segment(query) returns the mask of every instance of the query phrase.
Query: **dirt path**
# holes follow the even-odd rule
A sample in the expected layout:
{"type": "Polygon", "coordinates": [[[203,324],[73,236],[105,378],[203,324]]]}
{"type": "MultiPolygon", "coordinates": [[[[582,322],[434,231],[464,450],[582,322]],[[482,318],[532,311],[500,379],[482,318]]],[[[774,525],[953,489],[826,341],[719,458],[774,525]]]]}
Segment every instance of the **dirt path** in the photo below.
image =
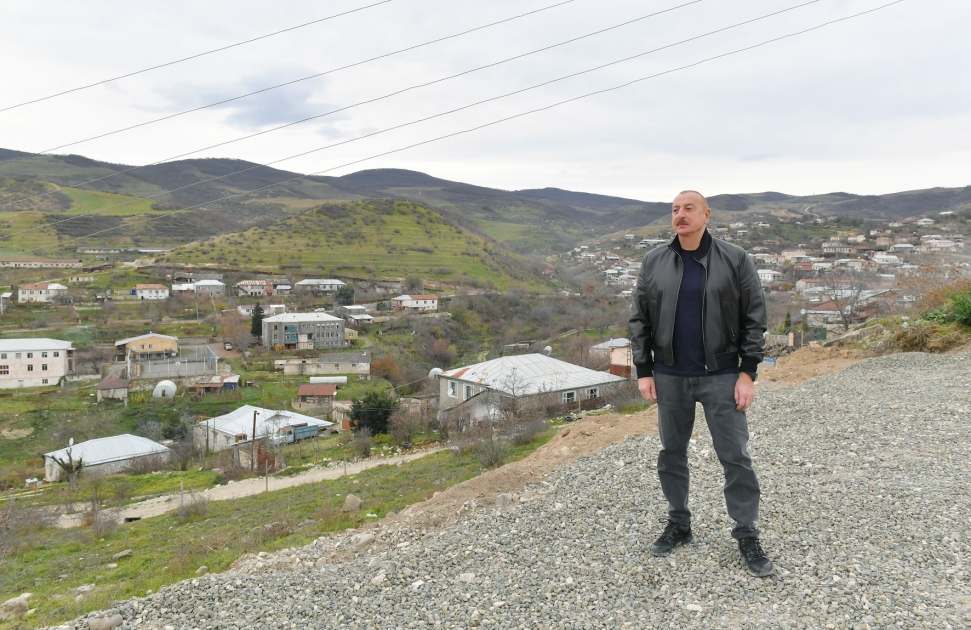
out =
{"type": "MultiPolygon", "coordinates": [[[[341,478],[345,473],[344,465],[330,468],[316,468],[306,472],[287,477],[253,478],[213,487],[198,494],[212,501],[230,500],[258,494],[268,491],[275,491],[320,481],[341,478]]],[[[157,497],[129,505],[118,513],[119,521],[129,518],[150,518],[176,509],[180,506],[179,493],[157,497]]],[[[382,465],[392,465],[420,458],[443,449],[438,448],[418,451],[391,458],[375,458],[349,463],[346,467],[346,474],[351,475],[382,465]]],[[[65,528],[79,527],[82,523],[82,516],[78,514],[61,515],[58,520],[58,527],[65,528]]]]}

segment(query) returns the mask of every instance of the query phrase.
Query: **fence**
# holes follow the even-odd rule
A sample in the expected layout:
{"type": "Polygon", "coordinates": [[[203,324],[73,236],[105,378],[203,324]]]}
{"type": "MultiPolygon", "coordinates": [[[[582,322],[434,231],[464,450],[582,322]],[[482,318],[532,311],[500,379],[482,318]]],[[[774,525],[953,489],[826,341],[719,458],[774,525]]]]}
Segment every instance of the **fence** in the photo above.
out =
{"type": "Polygon", "coordinates": [[[218,358],[212,350],[205,346],[180,348],[178,357],[161,360],[152,360],[138,361],[134,359],[129,360],[128,370],[129,378],[153,379],[162,378],[176,378],[209,375],[214,375],[218,373],[218,358]]]}

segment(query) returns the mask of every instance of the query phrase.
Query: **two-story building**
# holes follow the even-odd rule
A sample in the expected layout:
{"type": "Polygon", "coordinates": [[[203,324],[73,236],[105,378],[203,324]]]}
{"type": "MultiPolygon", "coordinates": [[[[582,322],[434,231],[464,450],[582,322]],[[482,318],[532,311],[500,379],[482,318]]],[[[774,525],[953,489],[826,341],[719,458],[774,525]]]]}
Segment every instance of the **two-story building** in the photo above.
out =
{"type": "Polygon", "coordinates": [[[120,340],[115,343],[117,361],[126,361],[131,353],[132,358],[139,361],[161,360],[177,356],[179,348],[177,337],[153,333],[150,333],[120,340]]]}
{"type": "Polygon", "coordinates": [[[63,377],[73,371],[73,350],[71,342],[45,338],[31,339],[0,339],[0,388],[13,388],[36,387],[58,384],[63,377]]]}
{"type": "Polygon", "coordinates": [[[294,287],[297,292],[308,293],[319,295],[325,295],[334,293],[341,287],[345,286],[345,283],[336,279],[305,279],[295,283],[294,287]]]}
{"type": "Polygon", "coordinates": [[[41,302],[49,303],[61,296],[66,296],[68,292],[68,287],[58,283],[33,283],[22,285],[18,290],[18,303],[41,302]]]}
{"type": "Polygon", "coordinates": [[[344,346],[344,320],[325,313],[286,313],[262,319],[262,342],[265,347],[281,346],[287,349],[304,350],[330,348],[339,348],[344,346]]]}
{"type": "Polygon", "coordinates": [[[391,299],[393,307],[395,311],[417,312],[433,311],[438,309],[438,298],[433,295],[421,294],[423,295],[402,295],[391,299]]]}

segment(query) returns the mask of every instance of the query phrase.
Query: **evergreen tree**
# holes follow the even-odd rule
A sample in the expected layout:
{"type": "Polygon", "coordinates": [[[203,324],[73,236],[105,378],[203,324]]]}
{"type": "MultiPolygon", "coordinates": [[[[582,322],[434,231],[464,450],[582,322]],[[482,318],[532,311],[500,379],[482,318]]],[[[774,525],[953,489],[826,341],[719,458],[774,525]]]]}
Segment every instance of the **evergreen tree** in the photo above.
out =
{"type": "Polygon", "coordinates": [[[787,334],[792,332],[792,326],[791,313],[787,312],[785,319],[784,326],[784,333],[787,334]]]}
{"type": "Polygon", "coordinates": [[[335,304],[343,306],[344,305],[351,305],[354,301],[354,287],[348,284],[338,288],[335,293],[335,304]]]}
{"type": "Polygon", "coordinates": [[[251,334],[257,337],[262,337],[262,321],[264,317],[264,310],[257,301],[252,312],[251,327],[251,334]]]}
{"type": "Polygon", "coordinates": [[[373,435],[381,433],[387,433],[389,429],[389,419],[399,406],[398,400],[391,394],[377,391],[370,391],[360,399],[353,402],[349,415],[358,429],[363,428],[369,429],[373,435]]]}

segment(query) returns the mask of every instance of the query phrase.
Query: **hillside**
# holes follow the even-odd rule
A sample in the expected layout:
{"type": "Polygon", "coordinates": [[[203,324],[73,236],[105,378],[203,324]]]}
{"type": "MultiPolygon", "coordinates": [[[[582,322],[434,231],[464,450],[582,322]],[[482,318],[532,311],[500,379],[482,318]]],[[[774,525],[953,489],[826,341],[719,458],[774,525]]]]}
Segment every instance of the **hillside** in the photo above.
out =
{"type": "Polygon", "coordinates": [[[351,202],[330,202],[236,233],[213,237],[181,247],[164,256],[160,261],[224,266],[270,272],[289,269],[319,270],[322,276],[401,277],[414,273],[443,282],[458,282],[467,285],[504,289],[514,285],[529,286],[537,282],[536,270],[520,257],[506,253],[480,236],[470,233],[432,209],[407,201],[375,200],[351,202]]]}
{"type": "MultiPolygon", "coordinates": [[[[509,191],[447,180],[404,169],[371,169],[337,177],[309,176],[234,159],[186,159],[137,169],[82,186],[83,182],[128,170],[130,166],[97,161],[79,155],[35,156],[0,148],[0,205],[60,186],[62,191],[24,203],[0,207],[0,226],[17,228],[58,223],[59,215],[82,214],[119,203],[131,202],[111,212],[119,217],[190,208],[186,213],[141,223],[134,219],[80,219],[37,231],[16,244],[23,248],[42,244],[56,249],[57,236],[64,240],[102,230],[118,228],[81,244],[140,244],[164,246],[246,230],[329,201],[349,201],[386,198],[410,200],[434,209],[467,231],[494,239],[510,250],[530,254],[559,252],[587,239],[668,222],[669,200],[652,202],[552,188],[509,191]],[[152,196],[148,203],[134,198],[152,196]]],[[[807,196],[793,196],[778,192],[714,195],[709,198],[717,221],[795,219],[834,215],[885,220],[971,208],[971,187],[946,189],[942,188],[866,196],[839,192],[807,196]]]]}

